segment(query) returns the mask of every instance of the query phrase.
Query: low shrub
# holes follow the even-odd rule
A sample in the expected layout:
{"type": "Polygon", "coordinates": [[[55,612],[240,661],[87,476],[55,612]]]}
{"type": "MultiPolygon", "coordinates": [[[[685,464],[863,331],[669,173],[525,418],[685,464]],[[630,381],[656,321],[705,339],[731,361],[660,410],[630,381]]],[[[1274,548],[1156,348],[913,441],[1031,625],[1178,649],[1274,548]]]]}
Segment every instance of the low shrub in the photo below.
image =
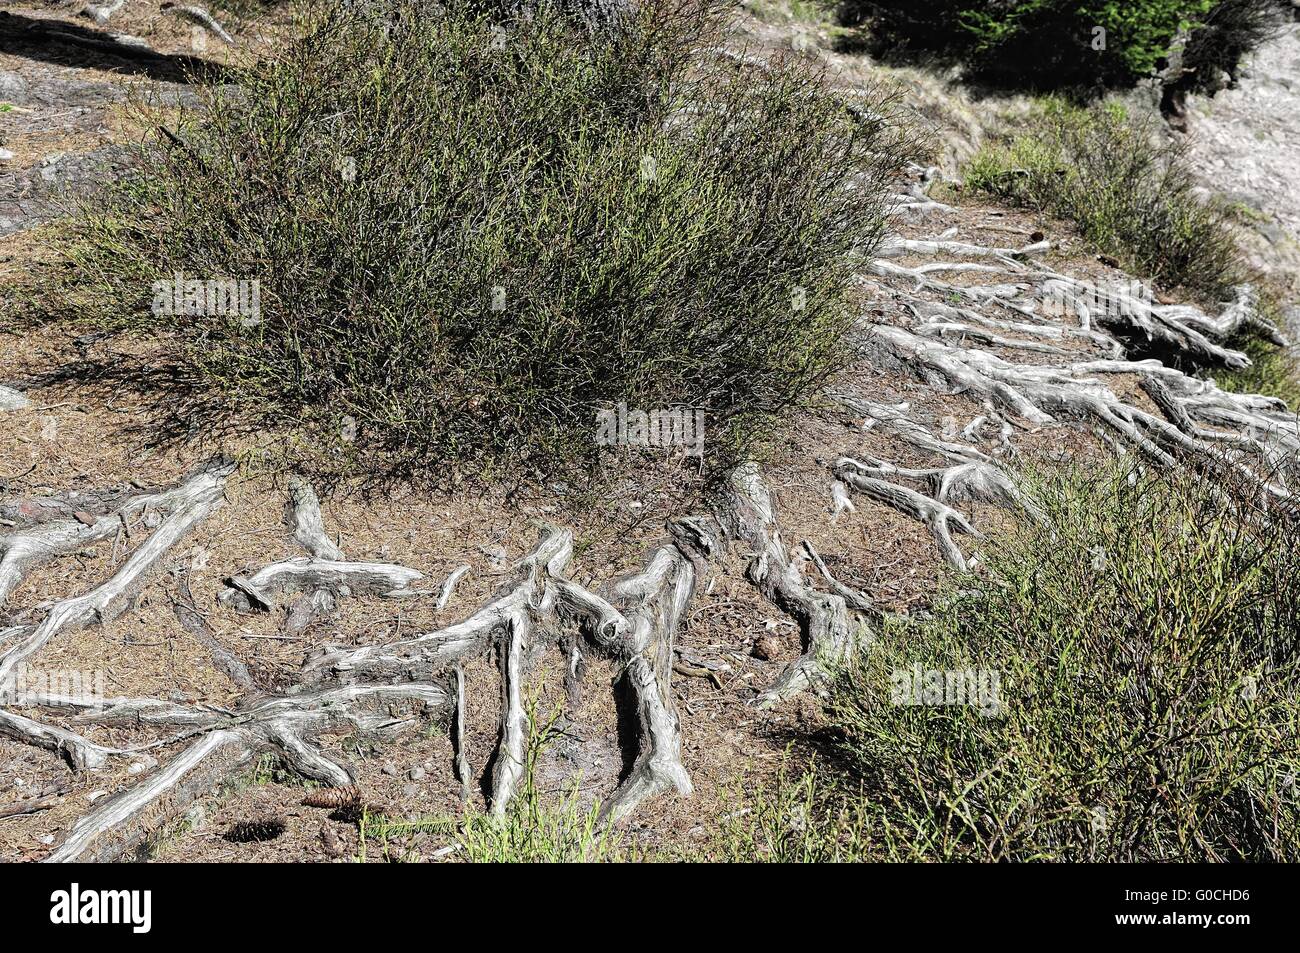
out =
{"type": "Polygon", "coordinates": [[[237,74],[226,85],[201,87],[205,107],[146,144],[139,174],[79,222],[68,304],[108,328],[161,335],[185,369],[213,386],[244,420],[284,430],[286,451],[319,474],[357,471],[436,481],[463,470],[589,462],[597,455],[595,412],[622,402],[639,409],[692,407],[706,414],[709,447],[719,454],[747,445],[840,365],[854,255],[871,252],[882,235],[890,180],[915,153],[914,139],[884,92],[852,112],[826,91],[816,67],[793,55],[765,69],[707,53],[718,22],[717,4],[654,0],[596,36],[544,1],[527,17],[502,21],[465,0],[436,5],[400,0],[380,14],[338,9],[313,22],[285,53],[237,74]],[[151,288],[180,278],[257,280],[257,316],[156,313],[151,288]]]}
{"type": "Polygon", "coordinates": [[[838,683],[831,715],[854,798],[870,812],[866,827],[875,856],[913,860],[1295,860],[1300,857],[1300,808],[1295,781],[1300,764],[1297,651],[1300,646],[1300,516],[1294,508],[1264,507],[1247,487],[1230,488],[1191,476],[1113,471],[1101,476],[1056,475],[1034,491],[1047,518],[1009,533],[989,545],[982,572],[926,618],[902,623],[838,683]],[[984,691],[949,694],[952,684],[984,691]],[[991,675],[953,680],[953,672],[991,675]]]}
{"type": "Polygon", "coordinates": [[[1085,239],[1139,275],[1169,286],[1182,286],[1208,298],[1231,299],[1231,288],[1242,281],[1243,265],[1224,207],[1202,201],[1194,191],[1196,183],[1181,145],[1161,139],[1151,121],[1133,119],[1115,103],[1081,108],[1058,98],[1047,98],[1029,121],[1027,129],[1008,140],[987,145],[971,160],[965,175],[967,186],[1076,223],[1085,239]]]}

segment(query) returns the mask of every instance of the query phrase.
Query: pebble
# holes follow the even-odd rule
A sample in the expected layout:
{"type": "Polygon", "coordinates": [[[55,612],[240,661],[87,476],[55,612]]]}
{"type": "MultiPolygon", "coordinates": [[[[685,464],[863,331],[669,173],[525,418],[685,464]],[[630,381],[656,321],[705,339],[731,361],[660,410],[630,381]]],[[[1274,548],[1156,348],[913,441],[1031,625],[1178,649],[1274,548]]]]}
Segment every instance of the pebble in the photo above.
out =
{"type": "Polygon", "coordinates": [[[426,770],[422,767],[418,767],[418,766],[411,769],[408,774],[408,778],[413,781],[418,781],[423,780],[426,776],[426,770]]]}
{"type": "Polygon", "coordinates": [[[407,784],[402,787],[401,792],[402,796],[408,798],[415,797],[419,792],[419,787],[414,784],[407,784]]]}
{"type": "Polygon", "coordinates": [[[398,770],[396,766],[390,763],[383,765],[381,770],[384,775],[394,777],[398,775],[398,770]]]}

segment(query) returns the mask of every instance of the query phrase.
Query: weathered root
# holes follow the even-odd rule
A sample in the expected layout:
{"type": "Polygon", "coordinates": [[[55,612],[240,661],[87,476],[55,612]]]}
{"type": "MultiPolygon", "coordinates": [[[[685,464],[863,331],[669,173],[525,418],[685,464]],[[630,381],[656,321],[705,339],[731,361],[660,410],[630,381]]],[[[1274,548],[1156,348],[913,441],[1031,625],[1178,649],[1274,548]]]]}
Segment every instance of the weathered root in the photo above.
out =
{"type": "Polygon", "coordinates": [[[56,726],[46,725],[0,708],[0,733],[16,741],[54,752],[67,760],[70,766],[76,771],[95,770],[103,766],[111,756],[130,757],[136,752],[101,746],[79,735],[56,726]]]}
{"type": "Polygon", "coordinates": [[[468,802],[471,796],[472,772],[466,750],[466,713],[465,680],[463,670],[457,666],[454,672],[454,692],[455,708],[453,714],[452,738],[455,774],[461,785],[461,801],[468,802]]]}
{"type": "Polygon", "coordinates": [[[187,577],[182,574],[179,580],[179,598],[172,597],[173,611],[181,625],[206,649],[216,665],[234,683],[247,692],[256,691],[256,684],[246,664],[232,652],[220,643],[197,607],[187,577]]]}
{"type": "Polygon", "coordinates": [[[345,561],[345,554],[328,536],[325,531],[318,497],[309,482],[295,476],[289,484],[290,500],[285,517],[293,532],[294,538],[313,556],[320,560],[345,561]]]}
{"type": "Polygon", "coordinates": [[[572,535],[556,528],[545,533],[535,552],[515,565],[512,580],[504,592],[463,621],[435,632],[388,644],[348,649],[327,648],[314,653],[304,666],[304,678],[362,680],[374,678],[429,677],[457,665],[465,657],[499,646],[503,696],[500,735],[493,771],[491,805],[497,815],[506,811],[523,774],[527,729],[522,697],[523,657],[534,634],[549,631],[566,622],[577,625],[605,653],[622,665],[641,724],[640,750],[627,777],[601,808],[606,817],[616,821],[626,816],[644,800],[673,787],[685,795],[692,790],[680,757],[680,731],[671,692],[672,639],[695,583],[695,560],[707,557],[710,546],[700,524],[682,520],[673,526],[674,540],[654,552],[645,572],[613,585],[608,599],[573,583],[563,575],[572,556],[572,535]]]}
{"type": "Polygon", "coordinates": [[[773,684],[758,696],[756,703],[764,708],[807,689],[823,690],[826,668],[848,662],[855,656],[866,625],[857,625],[851,620],[844,595],[820,593],[809,586],[803,573],[809,558],[797,554],[791,559],[780,537],[774,503],[754,463],[734,469],[728,481],[726,522],[729,533],[747,544],[756,554],[747,567],[746,576],[765,597],[793,617],[799,625],[804,652],[780,674],[773,684]]]}
{"type": "Polygon", "coordinates": [[[250,576],[236,576],[226,580],[231,589],[222,595],[222,601],[235,608],[268,611],[275,606],[274,595],[280,593],[328,591],[340,595],[374,595],[386,598],[400,598],[421,595],[424,591],[411,588],[412,584],[424,578],[423,573],[397,564],[362,562],[347,562],[301,557],[269,564],[250,576]]]}
{"type": "Polygon", "coordinates": [[[525,770],[525,751],[528,732],[528,726],[523,704],[522,660],[530,625],[529,615],[523,607],[518,607],[506,621],[506,632],[500,652],[500,664],[502,691],[500,734],[493,771],[491,798],[491,811],[496,817],[504,815],[525,770]]]}
{"type": "Polygon", "coordinates": [[[876,253],[877,258],[895,258],[907,256],[932,257],[945,256],[964,259],[986,258],[1000,260],[1013,260],[1047,252],[1052,248],[1051,243],[1047,241],[1038,242],[1018,248],[1005,248],[989,247],[954,241],[922,241],[893,237],[882,244],[876,253]]]}
{"type": "Polygon", "coordinates": [[[128,499],[112,513],[86,523],[76,519],[50,521],[32,528],[14,531],[0,537],[0,606],[4,603],[26,575],[36,568],[59,557],[74,554],[96,543],[131,532],[136,522],[149,513],[167,517],[197,509],[200,518],[207,515],[207,508],[214,493],[219,497],[225,479],[234,469],[228,465],[216,462],[204,468],[176,488],[157,493],[137,495],[128,499]]]}
{"type": "Polygon", "coordinates": [[[444,583],[436,605],[437,611],[445,608],[452,598],[457,585],[464,575],[470,572],[471,568],[467,563],[459,567],[449,574],[444,583]]]}
{"type": "Polygon", "coordinates": [[[5,804],[0,804],[0,820],[7,818],[43,812],[57,805],[68,791],[67,787],[60,785],[53,785],[45,788],[23,799],[5,804]]]}
{"type": "Polygon", "coordinates": [[[623,605],[628,625],[621,635],[601,643],[624,667],[624,678],[638,715],[640,748],[631,770],[617,789],[602,805],[602,817],[616,823],[631,814],[644,800],[674,789],[686,797],[694,790],[681,758],[681,731],[671,686],[675,637],[706,561],[715,554],[718,544],[712,532],[701,520],[681,520],[669,526],[675,540],[654,551],[643,573],[618,581],[612,588],[613,596],[623,605]]]}
{"type": "Polygon", "coordinates": [[[913,517],[926,525],[938,544],[940,551],[948,562],[960,571],[966,571],[970,565],[952,537],[953,528],[976,538],[983,538],[962,514],[944,503],[902,485],[866,475],[877,468],[872,468],[848,458],[843,458],[835,463],[834,474],[854,489],[891,506],[913,517]]]}
{"type": "MultiPolygon", "coordinates": [[[[316,734],[339,731],[376,732],[407,724],[410,720],[393,716],[391,709],[396,703],[435,709],[445,706],[451,695],[442,685],[409,683],[398,685],[347,686],[294,695],[258,699],[233,712],[141,699],[109,699],[102,710],[86,714],[79,721],[107,725],[137,722],[182,729],[179,735],[160,744],[198,737],[187,748],[141,782],[105,800],[75,823],[62,844],[47,860],[55,862],[94,859],[111,859],[139,844],[192,799],[212,789],[263,752],[272,751],[302,775],[335,786],[348,786],[356,780],[351,769],[324,756],[310,741],[316,734]]],[[[76,704],[76,700],[62,699],[63,703],[76,704]]]]}
{"type": "Polygon", "coordinates": [[[112,0],[104,5],[88,4],[81,9],[80,14],[85,17],[91,19],[98,25],[102,26],[107,25],[112,15],[124,6],[125,0],[112,0]]]}
{"type": "MultiPolygon", "coordinates": [[[[114,576],[85,595],[56,602],[38,625],[23,628],[6,639],[0,649],[0,688],[12,682],[17,667],[57,635],[114,619],[131,606],[144,578],[157,562],[196,525],[205,519],[222,504],[225,478],[234,470],[232,465],[222,464],[204,470],[175,491],[167,504],[169,513],[151,535],[134,550],[114,576]]],[[[37,563],[68,551],[68,538],[62,534],[52,537],[21,533],[7,538],[4,561],[9,563],[11,576],[16,579],[37,563]]],[[[94,532],[103,520],[83,529],[94,532]]]]}
{"type": "Polygon", "coordinates": [[[1030,423],[1041,426],[1060,419],[1090,423],[1109,431],[1162,465],[1175,465],[1174,450],[1203,455],[1245,474],[1276,498],[1289,498],[1289,491],[1273,483],[1239,454],[1232,457],[1221,447],[1225,440],[1247,445],[1267,457],[1278,444],[1290,449],[1300,446],[1300,431],[1295,420],[1282,412],[1277,401],[1249,395],[1228,394],[1209,381],[1197,380],[1154,361],[1085,361],[1059,368],[1013,364],[991,354],[926,340],[900,328],[875,324],[867,329],[867,345],[880,347],[896,361],[959,390],[989,398],[1030,423]],[[1185,433],[1173,423],[1124,401],[1092,374],[1125,373],[1158,377],[1190,417],[1228,430],[1225,434],[1185,433]]]}
{"type": "MultiPolygon", "coordinates": [[[[524,656],[531,640],[571,623],[623,668],[641,727],[640,748],[626,777],[603,806],[604,816],[614,822],[626,817],[645,799],[672,788],[689,795],[692,786],[681,760],[680,730],[670,684],[674,635],[693,591],[698,570],[715,545],[703,521],[684,520],[672,525],[673,540],[656,549],[644,572],[613,584],[608,599],[579,586],[563,576],[572,552],[572,535],[559,529],[545,532],[535,552],[516,564],[512,587],[460,624],[413,639],[350,650],[322,649],[305,660],[300,688],[284,696],[251,695],[234,711],[140,698],[117,698],[99,702],[51,696],[29,699],[31,704],[86,709],[77,722],[98,725],[137,725],[173,731],[149,748],[188,743],[166,766],[97,806],[74,826],[50,860],[109,859],[136,846],[190,800],[220,783],[261,753],[272,752],[299,773],[339,788],[354,784],[353,770],[323,755],[311,740],[322,732],[374,732],[408,724],[389,710],[394,703],[418,704],[424,708],[453,708],[457,776],[467,797],[471,777],[464,747],[464,680],[457,663],[469,653],[497,647],[501,661],[503,697],[500,735],[492,779],[491,810],[498,815],[507,810],[525,771],[528,726],[523,704],[524,656]],[[433,677],[454,667],[451,677],[433,677]]],[[[87,766],[119,752],[94,745],[65,730],[39,727],[46,745],[74,751],[87,766]]],[[[261,596],[280,587],[256,575],[248,586],[261,596]]],[[[393,591],[388,582],[359,588],[382,595],[393,591]]],[[[11,716],[27,736],[35,733],[34,723],[11,716]]]]}
{"type": "Polygon", "coordinates": [[[1103,288],[1052,272],[1046,272],[1051,277],[1041,286],[1043,297],[1072,304],[1085,324],[1094,323],[1143,337],[1148,342],[1157,341],[1176,352],[1185,354],[1198,363],[1237,369],[1249,367],[1252,363],[1244,353],[1224,347],[1207,335],[1222,337],[1245,324],[1263,325],[1269,329],[1270,337],[1283,340],[1276,328],[1256,315],[1250,306],[1238,304],[1230,307],[1221,320],[1210,319],[1197,309],[1189,306],[1160,306],[1118,289],[1103,288]]]}
{"type": "Polygon", "coordinates": [[[233,45],[236,41],[207,11],[200,7],[186,5],[182,6],[167,2],[160,5],[160,10],[182,18],[197,25],[220,39],[228,45],[233,45]]]}

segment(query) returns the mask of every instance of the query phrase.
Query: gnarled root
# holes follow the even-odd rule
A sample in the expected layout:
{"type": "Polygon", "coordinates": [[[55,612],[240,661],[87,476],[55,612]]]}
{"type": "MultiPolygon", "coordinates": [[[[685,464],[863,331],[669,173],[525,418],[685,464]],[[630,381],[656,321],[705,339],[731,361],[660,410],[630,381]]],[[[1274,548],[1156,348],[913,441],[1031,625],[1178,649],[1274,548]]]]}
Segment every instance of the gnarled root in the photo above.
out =
{"type": "Polygon", "coordinates": [[[730,476],[727,488],[727,515],[723,518],[730,534],[747,544],[755,553],[746,570],[747,577],[765,597],[793,617],[799,625],[804,652],[780,674],[773,684],[755,699],[764,708],[807,689],[822,690],[826,667],[851,661],[866,630],[866,623],[853,624],[844,595],[822,593],[810,587],[805,577],[805,567],[812,556],[790,556],[780,536],[774,503],[755,463],[738,466],[730,476]]]}

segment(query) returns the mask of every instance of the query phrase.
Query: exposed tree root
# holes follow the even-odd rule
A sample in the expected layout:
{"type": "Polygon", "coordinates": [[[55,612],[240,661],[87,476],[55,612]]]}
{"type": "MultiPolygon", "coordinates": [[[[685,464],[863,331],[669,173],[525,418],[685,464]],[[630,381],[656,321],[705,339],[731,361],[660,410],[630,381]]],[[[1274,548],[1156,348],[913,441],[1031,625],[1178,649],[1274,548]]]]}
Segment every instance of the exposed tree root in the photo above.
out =
{"type": "Polygon", "coordinates": [[[373,595],[389,598],[403,598],[422,594],[422,590],[413,589],[410,585],[424,578],[423,574],[407,567],[389,563],[347,562],[302,557],[272,563],[250,576],[235,576],[226,581],[232,589],[223,595],[222,600],[236,609],[268,611],[275,606],[274,595],[278,593],[328,590],[339,595],[373,595]]]}
{"type": "Polygon", "coordinates": [[[749,463],[734,470],[727,484],[728,510],[725,520],[730,534],[744,542],[756,553],[746,569],[747,577],[765,597],[793,617],[799,625],[804,650],[755,701],[764,708],[804,690],[823,688],[825,668],[852,660],[867,627],[851,619],[844,595],[820,593],[809,586],[803,573],[812,556],[789,555],[779,533],[774,503],[755,465],[749,463]]]}
{"type": "MultiPolygon", "coordinates": [[[[4,641],[0,654],[0,689],[12,681],[17,667],[57,635],[116,618],[130,606],[146,575],[174,544],[221,505],[225,479],[233,470],[233,465],[221,463],[205,469],[178,488],[168,502],[169,513],[152,534],[133,551],[113,577],[85,595],[56,602],[38,625],[25,628],[4,641]]],[[[19,538],[6,537],[3,565],[8,567],[3,577],[6,594],[34,565],[69,551],[68,525],[63,524],[52,534],[13,534],[19,538]]],[[[101,527],[105,519],[89,527],[76,524],[88,532],[108,535],[108,527],[101,527]]]]}
{"type": "Polygon", "coordinates": [[[1211,381],[1197,380],[1154,361],[1082,361],[1060,368],[1013,364],[987,352],[948,346],[891,326],[877,325],[867,327],[866,346],[880,346],[893,360],[953,389],[983,395],[1033,425],[1045,425],[1057,420],[1088,422],[1110,432],[1164,466],[1176,465],[1173,451],[1204,455],[1252,478],[1267,492],[1283,500],[1291,496],[1288,490],[1271,482],[1262,468],[1251,464],[1247,455],[1222,449],[1225,444],[1251,449],[1268,458],[1279,445],[1290,452],[1300,446],[1300,430],[1294,417],[1287,416],[1273,399],[1223,392],[1211,381]],[[1181,405],[1191,419],[1200,419],[1225,431],[1184,433],[1177,425],[1122,400],[1095,375],[1113,373],[1157,376],[1168,391],[1168,399],[1181,405]]]}
{"type": "MultiPolygon", "coordinates": [[[[176,488],[157,493],[133,496],[112,513],[94,520],[88,524],[76,519],[57,520],[0,536],[0,606],[4,603],[26,575],[36,568],[61,556],[71,555],[103,540],[130,533],[134,524],[149,512],[169,518],[176,514],[191,514],[196,521],[206,517],[233,467],[217,463],[203,469],[176,488]]],[[[162,553],[154,552],[153,559],[162,553]]]]}
{"type": "MultiPolygon", "coordinates": [[[[497,650],[501,664],[503,699],[499,740],[492,773],[491,808],[498,815],[506,811],[523,777],[528,729],[523,703],[526,651],[535,639],[550,638],[564,626],[575,627],[620,666],[640,727],[639,748],[625,777],[601,808],[610,821],[622,820],[646,799],[672,789],[688,795],[692,786],[681,760],[680,728],[671,690],[672,643],[700,571],[716,545],[706,520],[683,520],[671,526],[672,538],[654,551],[643,572],[612,584],[607,596],[584,589],[564,576],[572,551],[572,534],[554,529],[545,532],[535,551],[516,564],[511,586],[464,621],[440,631],[382,645],[315,651],[304,663],[300,685],[285,695],[267,696],[251,690],[233,711],[142,698],[86,699],[50,696],[24,698],[24,704],[82,711],[78,723],[105,726],[129,724],[171,731],[145,748],[187,747],[138,783],[101,802],[76,823],[50,860],[110,859],[136,847],[188,803],[267,751],[297,772],[338,788],[355,784],[352,769],[325,756],[312,742],[319,733],[381,731],[410,723],[392,713],[393,704],[418,705],[422,710],[451,709],[456,774],[468,796],[471,776],[464,748],[464,680],[458,663],[469,655],[497,650]]],[[[255,607],[268,607],[273,594],[291,588],[384,596],[417,594],[409,585],[422,576],[403,567],[306,559],[280,562],[230,582],[255,607]]],[[[0,731],[64,754],[77,768],[94,769],[111,757],[139,752],[106,748],[71,732],[5,712],[0,731]]],[[[43,633],[43,641],[22,630],[4,642],[6,658],[37,650],[58,629],[43,633]]],[[[182,518],[174,513],[137,552],[161,535],[154,559],[176,535],[182,518]]],[[[310,509],[307,493],[295,492],[295,513],[310,509]]],[[[75,613],[66,617],[86,624],[94,619],[75,613]]],[[[296,527],[315,525],[309,514],[296,527]]]]}

